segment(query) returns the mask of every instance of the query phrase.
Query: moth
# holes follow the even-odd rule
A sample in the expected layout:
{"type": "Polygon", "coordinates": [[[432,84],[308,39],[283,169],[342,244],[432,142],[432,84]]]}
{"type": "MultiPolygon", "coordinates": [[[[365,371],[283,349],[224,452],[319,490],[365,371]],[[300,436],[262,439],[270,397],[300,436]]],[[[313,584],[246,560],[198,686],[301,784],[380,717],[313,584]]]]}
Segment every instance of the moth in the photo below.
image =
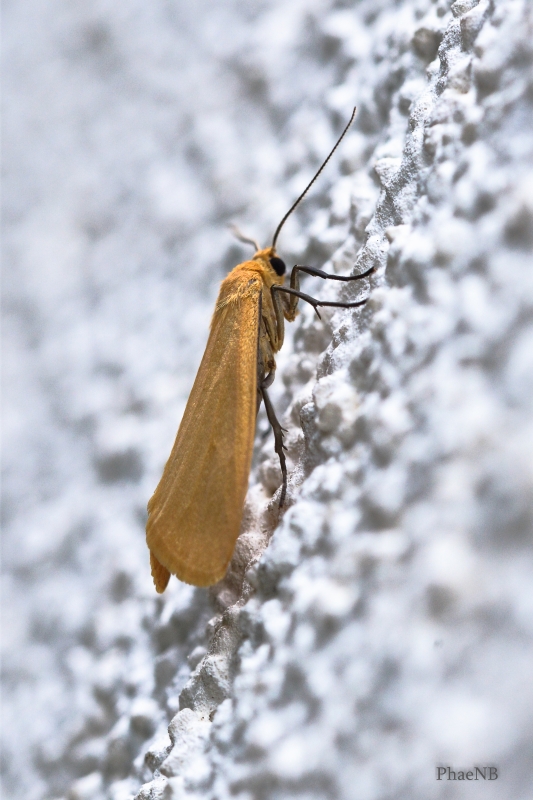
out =
{"type": "Polygon", "coordinates": [[[286,264],[277,254],[276,243],[283,225],[323,170],[344,137],[355,116],[355,108],[348,124],[316,174],[279,223],[270,246],[262,249],[254,240],[237,233],[239,239],[254,246],[255,252],[252,258],[236,266],[222,282],[211,323],[209,338],[172,450],[161,479],[148,505],[147,537],[152,575],[157,592],[164,592],[172,573],[184,582],[199,586],[212,586],[225,576],[239,532],[251,465],[257,413],[262,401],[274,435],[274,449],[279,458],[282,477],[279,506],[284,506],[287,487],[287,470],[284,449],[284,430],[277,419],[268,391],[276,372],[275,355],[284,343],[284,323],[295,320],[299,299],[310,303],[320,319],[319,307],[355,308],[364,304],[367,298],[351,302],[328,302],[319,300],[300,291],[299,273],[340,281],[357,281],[369,276],[375,268],[354,276],[333,275],[309,266],[295,265],[291,272],[289,286],[285,286],[286,264]]]}

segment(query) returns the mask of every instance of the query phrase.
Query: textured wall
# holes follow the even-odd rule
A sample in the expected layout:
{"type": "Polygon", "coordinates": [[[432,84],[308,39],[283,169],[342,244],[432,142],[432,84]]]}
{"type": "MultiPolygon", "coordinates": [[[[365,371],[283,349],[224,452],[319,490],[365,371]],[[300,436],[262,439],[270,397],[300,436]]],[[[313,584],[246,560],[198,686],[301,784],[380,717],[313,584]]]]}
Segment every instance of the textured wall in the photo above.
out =
{"type": "MultiPolygon", "coordinates": [[[[428,2],[293,0],[282,2],[111,3],[34,0],[5,10],[4,347],[4,793],[18,800],[208,800],[502,798],[531,798],[533,707],[532,421],[533,365],[533,13],[527,0],[428,2]],[[200,357],[219,280],[250,251],[234,243],[223,227],[230,219],[264,242],[333,142],[354,103],[359,107],[356,123],[327,172],[280,236],[279,253],[290,263],[308,263],[346,274],[376,265],[377,273],[356,291],[371,296],[363,310],[324,313],[321,323],[304,307],[281,354],[272,396],[289,432],[289,508],[280,516],[272,495],[280,483],[272,437],[262,411],[243,527],[229,577],[211,592],[172,582],[162,599],[152,590],[143,533],[145,504],[160,476],[200,357]],[[498,767],[498,781],[436,782],[436,765],[498,767]]],[[[305,291],[329,298],[355,298],[356,290],[306,278],[305,291]]]]}

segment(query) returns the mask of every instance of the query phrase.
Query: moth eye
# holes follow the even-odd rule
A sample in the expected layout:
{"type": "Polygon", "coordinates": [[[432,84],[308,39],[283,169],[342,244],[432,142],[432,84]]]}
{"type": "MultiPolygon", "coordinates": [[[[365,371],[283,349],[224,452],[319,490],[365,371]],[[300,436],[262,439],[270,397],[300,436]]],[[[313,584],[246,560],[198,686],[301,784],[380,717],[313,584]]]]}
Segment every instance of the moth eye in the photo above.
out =
{"type": "Polygon", "coordinates": [[[286,266],[283,260],[277,257],[272,257],[274,258],[270,258],[270,263],[278,276],[284,275],[286,271],[286,266]]]}

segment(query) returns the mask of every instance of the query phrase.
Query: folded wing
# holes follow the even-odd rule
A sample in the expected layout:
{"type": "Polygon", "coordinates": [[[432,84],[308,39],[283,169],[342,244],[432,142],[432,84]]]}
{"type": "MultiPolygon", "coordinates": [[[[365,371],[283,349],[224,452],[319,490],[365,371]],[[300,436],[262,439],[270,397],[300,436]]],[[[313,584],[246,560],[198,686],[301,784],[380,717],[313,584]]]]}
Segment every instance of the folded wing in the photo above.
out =
{"type": "Polygon", "coordinates": [[[261,280],[250,280],[245,291],[236,293],[217,305],[206,349],[171,453],[158,486],[148,505],[147,543],[151,553],[152,573],[157,590],[163,592],[171,572],[185,582],[200,586],[213,585],[225,575],[239,532],[252,457],[257,405],[257,355],[261,289],[261,280]]]}

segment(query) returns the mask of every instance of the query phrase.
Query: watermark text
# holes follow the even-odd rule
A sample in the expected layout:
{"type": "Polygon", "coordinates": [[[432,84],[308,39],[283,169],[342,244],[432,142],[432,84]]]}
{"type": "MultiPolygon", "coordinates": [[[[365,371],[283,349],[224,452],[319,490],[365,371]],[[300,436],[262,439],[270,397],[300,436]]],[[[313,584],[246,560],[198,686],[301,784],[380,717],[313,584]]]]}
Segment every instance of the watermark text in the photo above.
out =
{"type": "Polygon", "coordinates": [[[498,769],[494,766],[474,767],[469,770],[455,770],[448,766],[438,766],[436,769],[436,779],[449,781],[462,780],[474,781],[481,780],[494,780],[498,779],[498,769]]]}

